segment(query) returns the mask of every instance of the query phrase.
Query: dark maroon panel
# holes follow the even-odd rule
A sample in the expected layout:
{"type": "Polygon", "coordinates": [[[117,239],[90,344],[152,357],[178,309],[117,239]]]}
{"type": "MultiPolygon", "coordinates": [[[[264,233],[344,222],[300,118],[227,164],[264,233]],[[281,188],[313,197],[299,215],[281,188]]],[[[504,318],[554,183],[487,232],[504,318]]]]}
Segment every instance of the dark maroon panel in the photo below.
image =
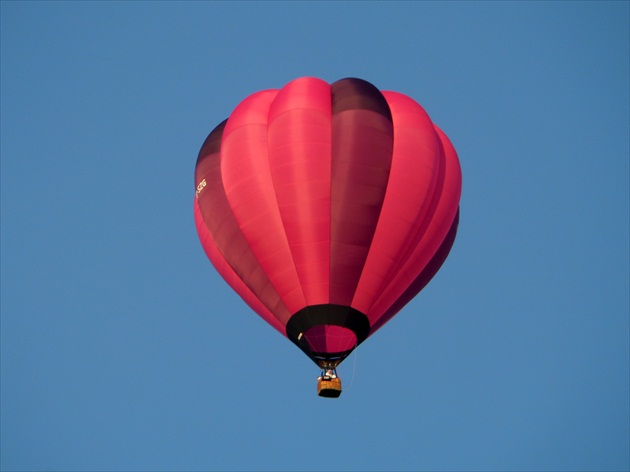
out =
{"type": "Polygon", "coordinates": [[[372,84],[362,79],[354,78],[345,78],[337,81],[331,84],[332,92],[332,103],[333,113],[340,113],[347,110],[367,110],[372,111],[384,117],[391,123],[392,119],[391,112],[387,101],[379,90],[372,84]]]}
{"type": "Polygon", "coordinates": [[[290,314],[259,264],[242,234],[228,202],[222,182],[220,153],[221,139],[225,123],[223,121],[208,137],[203,145],[198,158],[196,172],[196,180],[198,204],[205,224],[219,250],[232,268],[249,288],[257,295],[260,301],[285,325],[290,314]]]}
{"type": "MultiPolygon", "coordinates": [[[[217,271],[233,290],[240,295],[243,300],[249,307],[283,335],[286,336],[285,326],[277,319],[252,291],[248,288],[240,277],[235,272],[220,252],[206,226],[200,211],[197,199],[195,197],[193,206],[195,223],[198,232],[199,238],[205,253],[217,271]]],[[[207,300],[207,304],[210,309],[214,305],[211,298],[207,300]]]]}
{"type": "Polygon", "coordinates": [[[204,176],[213,165],[212,161],[219,158],[222,136],[227,119],[216,126],[207,137],[202,146],[199,152],[195,168],[195,185],[197,188],[197,196],[202,189],[203,191],[203,185],[200,189],[198,186],[203,180],[204,176]]]}
{"type": "Polygon", "coordinates": [[[393,128],[390,110],[384,97],[374,86],[360,79],[343,79],[332,84],[332,140],[331,219],[330,304],[351,305],[370,247],[381,210],[391,167],[393,144],[393,128]]]}

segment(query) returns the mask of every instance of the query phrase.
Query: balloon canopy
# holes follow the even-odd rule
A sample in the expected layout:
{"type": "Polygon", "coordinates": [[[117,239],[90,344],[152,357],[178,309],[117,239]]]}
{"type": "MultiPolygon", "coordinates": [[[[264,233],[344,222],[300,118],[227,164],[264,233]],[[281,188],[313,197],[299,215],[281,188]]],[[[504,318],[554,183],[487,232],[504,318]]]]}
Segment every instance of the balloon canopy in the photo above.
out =
{"type": "Polygon", "coordinates": [[[458,227],[461,172],[456,152],[446,135],[434,125],[423,108],[406,94],[380,90],[364,80],[349,77],[330,84],[314,77],[295,79],[282,88],[257,92],[244,99],[208,136],[200,150],[196,166],[194,211],[197,230],[204,250],[218,272],[256,313],[299,347],[321,368],[335,368],[350,352],[387,322],[431,280],[449,253],[458,227]]]}

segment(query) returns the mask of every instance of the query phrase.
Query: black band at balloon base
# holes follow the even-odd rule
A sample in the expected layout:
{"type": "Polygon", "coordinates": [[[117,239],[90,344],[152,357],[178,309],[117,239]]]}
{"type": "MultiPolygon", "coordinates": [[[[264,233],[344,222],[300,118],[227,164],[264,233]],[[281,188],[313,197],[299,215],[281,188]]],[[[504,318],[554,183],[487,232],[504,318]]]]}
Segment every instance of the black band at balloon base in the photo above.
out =
{"type": "Polygon", "coordinates": [[[321,368],[334,368],[353,351],[355,347],[365,340],[369,334],[370,324],[366,315],[351,307],[331,304],[308,306],[297,312],[291,317],[286,326],[287,337],[321,368]],[[346,328],[354,332],[357,340],[356,344],[350,349],[342,352],[328,353],[314,352],[304,336],[305,332],[314,327],[322,325],[332,325],[346,328]]]}

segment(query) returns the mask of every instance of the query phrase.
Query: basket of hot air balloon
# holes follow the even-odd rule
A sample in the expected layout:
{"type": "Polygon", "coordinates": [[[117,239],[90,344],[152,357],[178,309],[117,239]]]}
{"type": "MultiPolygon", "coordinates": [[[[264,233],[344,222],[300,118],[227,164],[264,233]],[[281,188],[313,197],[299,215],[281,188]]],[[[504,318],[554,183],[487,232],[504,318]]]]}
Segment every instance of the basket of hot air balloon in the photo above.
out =
{"type": "MultiPolygon", "coordinates": [[[[324,371],[336,368],[353,350],[384,325],[427,285],[443,264],[453,244],[458,227],[461,174],[458,157],[448,137],[433,123],[424,109],[410,97],[397,92],[381,91],[365,80],[349,78],[332,83],[308,76],[292,81],[280,89],[264,90],[246,97],[207,137],[198,155],[195,172],[195,220],[201,244],[216,270],[254,311],[297,346],[324,371]]],[[[318,393],[323,396],[339,397],[342,381],[335,375],[318,378],[318,393]]]]}
{"type": "Polygon", "coordinates": [[[335,369],[322,372],[322,376],[318,377],[317,390],[318,395],[322,397],[335,398],[339,397],[342,391],[341,384],[341,379],[337,375],[335,369]]]}

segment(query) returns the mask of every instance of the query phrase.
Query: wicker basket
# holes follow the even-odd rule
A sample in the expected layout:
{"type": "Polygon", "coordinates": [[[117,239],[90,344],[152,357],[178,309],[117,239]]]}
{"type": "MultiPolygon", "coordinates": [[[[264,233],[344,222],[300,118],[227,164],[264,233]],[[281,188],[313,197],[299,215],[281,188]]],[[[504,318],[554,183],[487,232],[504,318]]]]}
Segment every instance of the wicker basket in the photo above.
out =
{"type": "Polygon", "coordinates": [[[336,377],[335,378],[329,377],[319,377],[318,380],[317,391],[318,389],[318,395],[322,397],[335,398],[339,397],[342,391],[340,378],[336,377]]]}

